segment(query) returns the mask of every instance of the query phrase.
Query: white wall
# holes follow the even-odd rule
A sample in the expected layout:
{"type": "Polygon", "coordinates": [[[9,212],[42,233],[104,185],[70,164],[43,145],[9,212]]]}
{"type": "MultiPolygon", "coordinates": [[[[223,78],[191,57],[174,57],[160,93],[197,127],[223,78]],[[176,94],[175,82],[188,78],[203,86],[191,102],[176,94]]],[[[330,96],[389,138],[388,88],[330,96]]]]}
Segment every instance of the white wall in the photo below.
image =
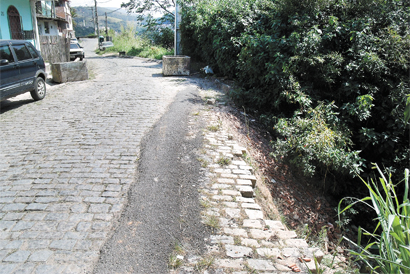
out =
{"type": "Polygon", "coordinates": [[[38,21],[39,35],[51,36],[55,36],[59,35],[58,31],[58,27],[57,22],[53,21],[49,21],[41,20],[42,21],[38,21]],[[45,25],[46,21],[48,23],[49,31],[49,33],[46,33],[45,30],[45,25]]]}

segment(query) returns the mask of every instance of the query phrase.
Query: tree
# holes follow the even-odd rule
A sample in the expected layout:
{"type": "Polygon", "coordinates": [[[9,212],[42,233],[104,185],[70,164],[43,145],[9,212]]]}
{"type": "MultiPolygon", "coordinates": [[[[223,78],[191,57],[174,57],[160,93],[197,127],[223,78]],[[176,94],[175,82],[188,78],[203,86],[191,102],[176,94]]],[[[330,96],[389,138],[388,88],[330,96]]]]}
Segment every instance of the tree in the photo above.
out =
{"type": "Polygon", "coordinates": [[[170,15],[174,18],[174,15],[172,11],[173,7],[175,7],[175,0],[130,0],[130,1],[126,3],[122,3],[121,7],[126,8],[130,13],[133,12],[142,14],[145,13],[149,13],[149,14],[157,12],[161,12],[161,13],[170,15]]]}
{"type": "MultiPolygon", "coordinates": [[[[76,10],[76,9],[70,7],[70,9],[71,17],[74,18],[78,17],[76,10]]],[[[73,20],[72,23],[73,21],[73,27],[76,27],[77,24],[78,23],[73,20]]]]}

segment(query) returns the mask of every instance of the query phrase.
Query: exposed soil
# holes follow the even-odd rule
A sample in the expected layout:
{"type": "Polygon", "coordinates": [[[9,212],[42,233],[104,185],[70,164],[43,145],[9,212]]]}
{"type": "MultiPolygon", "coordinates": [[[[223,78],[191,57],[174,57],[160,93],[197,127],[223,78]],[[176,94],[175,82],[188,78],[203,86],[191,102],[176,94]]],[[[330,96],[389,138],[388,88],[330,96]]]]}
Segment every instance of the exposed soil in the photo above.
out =
{"type": "MultiPolygon", "coordinates": [[[[304,177],[302,173],[282,163],[277,162],[270,154],[272,151],[271,141],[273,137],[262,125],[257,122],[257,119],[246,113],[233,104],[229,103],[218,109],[221,111],[217,114],[221,120],[223,125],[229,128],[232,134],[236,134],[234,138],[247,148],[258,169],[259,176],[263,177],[277,208],[289,229],[296,230],[300,235],[304,229],[310,236],[307,240],[315,240],[322,230],[326,228],[327,236],[325,247],[329,252],[335,249],[342,235],[335,222],[337,219],[337,213],[335,209],[339,201],[333,200],[325,195],[318,185],[313,183],[312,179],[304,177]],[[306,231],[305,225],[310,228],[306,231]]],[[[356,233],[351,229],[349,237],[354,238],[356,233]]],[[[220,83],[222,80],[213,77],[215,83],[220,83]]],[[[269,216],[272,218],[278,218],[278,216],[269,216]]],[[[346,253],[339,249],[339,253],[346,253]]]]}

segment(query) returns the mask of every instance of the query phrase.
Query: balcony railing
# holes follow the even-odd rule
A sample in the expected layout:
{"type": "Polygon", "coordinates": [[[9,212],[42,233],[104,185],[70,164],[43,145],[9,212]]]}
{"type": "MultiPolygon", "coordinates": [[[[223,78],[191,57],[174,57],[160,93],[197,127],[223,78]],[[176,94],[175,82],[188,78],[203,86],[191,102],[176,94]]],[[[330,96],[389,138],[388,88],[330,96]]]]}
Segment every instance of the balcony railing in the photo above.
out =
{"type": "Polygon", "coordinates": [[[55,10],[55,6],[54,1],[45,1],[41,0],[43,1],[37,1],[36,4],[36,14],[39,16],[51,18],[55,18],[56,17],[55,10]]]}

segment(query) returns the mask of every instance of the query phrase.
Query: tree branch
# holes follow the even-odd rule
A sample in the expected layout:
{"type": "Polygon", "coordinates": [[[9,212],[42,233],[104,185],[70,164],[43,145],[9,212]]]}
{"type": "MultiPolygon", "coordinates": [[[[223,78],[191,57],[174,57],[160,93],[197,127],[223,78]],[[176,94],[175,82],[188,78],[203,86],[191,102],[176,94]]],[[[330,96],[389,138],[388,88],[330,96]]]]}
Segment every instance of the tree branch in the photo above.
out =
{"type": "Polygon", "coordinates": [[[169,14],[173,16],[174,17],[176,16],[171,12],[163,5],[157,0],[154,0],[154,2],[155,2],[165,11],[169,14]]]}

